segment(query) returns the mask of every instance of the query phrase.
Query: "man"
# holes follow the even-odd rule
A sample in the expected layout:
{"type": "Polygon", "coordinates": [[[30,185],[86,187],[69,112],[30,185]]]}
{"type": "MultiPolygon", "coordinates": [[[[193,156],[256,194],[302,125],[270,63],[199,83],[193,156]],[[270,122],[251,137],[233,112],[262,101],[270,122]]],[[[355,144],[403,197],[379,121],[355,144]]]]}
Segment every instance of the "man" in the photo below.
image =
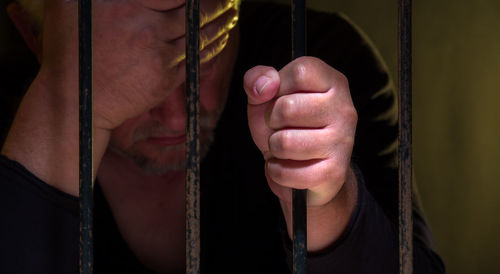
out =
{"type": "MultiPolygon", "coordinates": [[[[291,232],[291,188],[308,189],[308,236],[309,266],[311,273],[397,273],[397,237],[390,205],[394,204],[390,194],[394,190],[393,169],[387,162],[394,154],[390,148],[393,141],[392,95],[386,73],[381,70],[371,49],[345,20],[337,16],[314,15],[314,27],[326,23],[334,28],[319,41],[312,41],[309,53],[327,52],[326,59],[344,69],[347,76],[318,58],[306,57],[284,64],[283,51],[275,36],[282,22],[284,8],[267,5],[244,6],[240,15],[238,0],[202,0],[201,137],[203,159],[202,174],[202,268],[209,273],[283,273],[287,271],[286,260],[290,260],[289,239],[291,232]],[[358,115],[355,105],[372,117],[359,119],[361,137],[356,137],[356,146],[362,149],[358,159],[352,158],[358,115]],[[380,178],[370,183],[379,205],[365,189],[362,172],[372,181],[374,171],[380,178]],[[258,61],[276,63],[271,66],[259,65],[258,61]],[[241,16],[241,27],[235,24],[241,16]],[[369,137],[367,130],[376,130],[369,137]]],[[[181,273],[184,269],[184,162],[185,123],[184,1],[164,0],[130,0],[126,1],[95,1],[93,10],[94,158],[96,185],[96,271],[102,273],[129,272],[181,273]]],[[[26,1],[10,4],[9,15],[40,63],[40,70],[23,99],[2,150],[1,167],[4,208],[12,208],[7,215],[9,223],[1,234],[9,247],[22,264],[4,255],[1,262],[9,272],[69,273],[77,271],[77,217],[74,212],[78,193],[78,88],[77,1],[46,0],[37,3],[26,1]],[[34,232],[27,224],[37,225],[34,232]]],[[[425,240],[416,242],[416,269],[422,273],[443,270],[439,259],[425,240]]],[[[313,39],[320,36],[311,31],[313,39]]]]}

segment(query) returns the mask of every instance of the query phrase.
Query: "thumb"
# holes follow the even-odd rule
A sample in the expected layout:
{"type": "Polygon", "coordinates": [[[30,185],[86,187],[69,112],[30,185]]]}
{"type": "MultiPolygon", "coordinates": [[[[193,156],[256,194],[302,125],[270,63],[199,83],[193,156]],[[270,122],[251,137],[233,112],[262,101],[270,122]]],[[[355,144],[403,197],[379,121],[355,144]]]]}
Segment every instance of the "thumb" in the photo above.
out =
{"type": "Polygon", "coordinates": [[[251,105],[259,105],[265,103],[274,98],[277,93],[279,89],[280,83],[280,79],[278,71],[272,67],[264,66],[257,66],[252,68],[245,73],[244,80],[244,88],[246,93],[248,97],[248,103],[251,105]]]}

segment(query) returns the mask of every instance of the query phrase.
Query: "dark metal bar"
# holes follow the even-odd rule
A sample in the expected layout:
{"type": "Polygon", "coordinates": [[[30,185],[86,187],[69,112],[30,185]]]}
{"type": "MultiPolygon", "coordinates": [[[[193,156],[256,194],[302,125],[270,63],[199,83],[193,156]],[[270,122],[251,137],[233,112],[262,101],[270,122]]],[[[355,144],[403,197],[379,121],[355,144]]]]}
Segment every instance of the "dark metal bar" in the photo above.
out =
{"type": "Polygon", "coordinates": [[[306,203],[306,191],[302,190],[292,189],[293,203],[293,273],[298,274],[305,274],[307,266],[307,226],[306,203]]]}
{"type": "Polygon", "coordinates": [[[186,158],[186,245],[186,273],[193,274],[200,273],[200,175],[199,134],[200,130],[199,121],[199,99],[200,91],[199,89],[200,77],[199,71],[200,67],[200,63],[199,49],[200,45],[199,28],[200,23],[199,12],[199,0],[186,0],[186,7],[186,95],[187,99],[186,158]]]}
{"type": "Polygon", "coordinates": [[[92,181],[93,177],[92,146],[92,49],[91,0],[79,0],[78,14],[79,22],[79,166],[80,223],[80,273],[88,274],[93,273],[93,242],[92,238],[93,216],[93,188],[92,181]]]}
{"type": "Polygon", "coordinates": [[[413,271],[413,246],[412,237],[413,233],[412,212],[412,48],[412,21],[411,14],[412,0],[400,0],[399,3],[399,108],[399,156],[399,223],[399,252],[400,274],[411,274],[413,271]]]}
{"type": "MultiPolygon", "coordinates": [[[[293,273],[298,274],[305,274],[307,265],[307,213],[306,198],[307,190],[292,189],[292,202],[293,212],[292,216],[293,226],[293,273]]],[[[292,0],[291,6],[292,14],[292,59],[293,59],[306,55],[306,30],[305,32],[306,13],[305,0],[292,0]]]]}

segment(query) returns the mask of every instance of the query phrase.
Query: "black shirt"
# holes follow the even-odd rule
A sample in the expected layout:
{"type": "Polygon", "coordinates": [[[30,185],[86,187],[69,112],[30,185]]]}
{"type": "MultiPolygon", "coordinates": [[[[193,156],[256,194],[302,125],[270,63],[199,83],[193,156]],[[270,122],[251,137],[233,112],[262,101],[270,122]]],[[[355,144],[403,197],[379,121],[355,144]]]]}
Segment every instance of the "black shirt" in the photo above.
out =
{"type": "MultiPolygon", "coordinates": [[[[240,50],[232,81],[228,102],[215,133],[215,140],[201,166],[201,201],[202,273],[288,273],[291,256],[290,243],[287,236],[278,200],[268,188],[264,174],[264,160],[254,144],[247,126],[246,97],[242,87],[243,74],[254,65],[270,65],[279,69],[290,61],[289,9],[278,5],[260,4],[244,4],[240,16],[240,50]]],[[[396,154],[397,122],[394,91],[386,70],[373,48],[354,26],[340,15],[308,12],[308,54],[320,58],[347,76],[353,100],[359,116],[354,150],[352,159],[357,173],[359,188],[357,205],[346,231],[335,244],[322,251],[308,256],[309,273],[398,273],[397,213],[397,181],[396,154]]],[[[19,164],[0,156],[0,214],[2,221],[0,228],[0,269],[2,273],[78,273],[79,232],[78,199],[62,192],[41,181],[19,164]]],[[[138,261],[121,236],[97,181],[95,192],[95,273],[146,273],[150,272],[138,261]]],[[[434,250],[428,229],[416,205],[414,209],[415,273],[444,273],[444,266],[434,250]]]]}

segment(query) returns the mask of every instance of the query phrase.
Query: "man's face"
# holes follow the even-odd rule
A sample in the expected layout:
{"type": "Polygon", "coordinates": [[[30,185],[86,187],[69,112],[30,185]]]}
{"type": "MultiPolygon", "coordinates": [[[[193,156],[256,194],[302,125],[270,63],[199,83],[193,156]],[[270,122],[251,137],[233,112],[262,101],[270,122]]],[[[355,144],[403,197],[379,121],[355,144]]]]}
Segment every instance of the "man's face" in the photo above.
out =
{"type": "MultiPolygon", "coordinates": [[[[186,100],[185,95],[185,63],[184,59],[185,37],[185,8],[183,4],[167,11],[159,12],[141,8],[134,4],[127,7],[105,6],[99,11],[94,10],[94,37],[105,39],[104,51],[99,51],[98,39],[94,44],[94,69],[105,75],[94,76],[94,85],[111,86],[106,89],[134,86],[141,89],[166,90],[170,92],[168,97],[145,113],[129,119],[113,130],[108,153],[117,153],[133,159],[141,167],[149,173],[161,174],[171,170],[184,169],[185,155],[186,100]],[[109,45],[120,45],[120,41],[108,41],[123,32],[123,36],[130,37],[130,43],[143,43],[138,51],[131,47],[114,47],[109,45]],[[122,20],[122,28],[113,29],[110,25],[119,26],[107,20],[122,20]],[[138,64],[120,65],[121,61],[130,63],[131,59],[138,64]],[[134,30],[137,34],[130,35],[134,30]]],[[[200,78],[201,90],[200,98],[201,116],[201,142],[202,154],[206,153],[213,135],[213,131],[225,104],[233,67],[236,58],[238,42],[237,31],[234,27],[237,19],[237,2],[226,0],[201,0],[202,20],[201,37],[203,50],[199,53],[202,61],[200,78]],[[204,25],[202,21],[211,21],[204,25]]],[[[150,4],[156,1],[143,1],[150,4]]]]}
{"type": "MultiPolygon", "coordinates": [[[[185,0],[102,0],[93,2],[92,28],[93,40],[93,89],[94,127],[101,129],[113,129],[108,152],[121,154],[132,158],[147,171],[158,174],[183,168],[186,118],[185,91],[185,0]]],[[[201,48],[200,102],[201,112],[201,141],[202,153],[206,151],[214,129],[224,106],[238,47],[238,34],[236,25],[240,0],[200,0],[201,24],[200,28],[201,48]]],[[[44,13],[40,44],[33,49],[42,63],[38,77],[62,90],[77,90],[78,78],[78,27],[77,1],[55,0],[44,0],[44,13]]]]}

